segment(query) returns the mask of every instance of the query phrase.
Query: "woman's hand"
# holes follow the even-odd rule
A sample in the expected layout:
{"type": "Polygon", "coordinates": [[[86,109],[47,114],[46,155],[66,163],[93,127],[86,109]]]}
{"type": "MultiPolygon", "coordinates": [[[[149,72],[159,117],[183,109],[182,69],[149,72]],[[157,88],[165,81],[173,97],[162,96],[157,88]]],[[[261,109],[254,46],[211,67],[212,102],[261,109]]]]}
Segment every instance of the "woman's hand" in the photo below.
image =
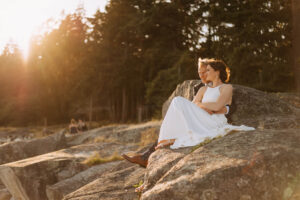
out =
{"type": "Polygon", "coordinates": [[[207,112],[211,115],[213,114],[213,111],[212,111],[204,106],[203,104],[199,102],[195,102],[196,105],[207,112]]]}

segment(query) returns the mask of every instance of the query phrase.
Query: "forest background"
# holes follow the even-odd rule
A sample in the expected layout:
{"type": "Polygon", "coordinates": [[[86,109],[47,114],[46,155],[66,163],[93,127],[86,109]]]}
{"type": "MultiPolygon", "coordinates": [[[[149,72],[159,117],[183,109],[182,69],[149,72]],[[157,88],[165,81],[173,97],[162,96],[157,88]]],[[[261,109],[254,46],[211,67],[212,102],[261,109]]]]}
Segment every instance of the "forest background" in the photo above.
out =
{"type": "Polygon", "coordinates": [[[67,123],[72,118],[84,118],[88,120],[99,121],[104,120],[115,123],[124,122],[136,122],[161,117],[161,106],[178,84],[189,79],[198,79],[197,66],[198,57],[223,59],[231,69],[231,83],[244,85],[268,92],[300,92],[299,52],[296,47],[300,45],[295,32],[299,31],[299,25],[294,20],[299,17],[300,13],[295,11],[294,7],[299,6],[300,1],[294,0],[121,0],[110,0],[104,13],[99,10],[91,17],[86,17],[84,9],[80,7],[73,13],[65,15],[62,20],[55,21],[56,28],[50,28],[50,20],[44,24],[48,31],[32,37],[29,55],[25,62],[17,45],[9,42],[0,56],[0,125],[11,125],[18,126],[67,123]]]}

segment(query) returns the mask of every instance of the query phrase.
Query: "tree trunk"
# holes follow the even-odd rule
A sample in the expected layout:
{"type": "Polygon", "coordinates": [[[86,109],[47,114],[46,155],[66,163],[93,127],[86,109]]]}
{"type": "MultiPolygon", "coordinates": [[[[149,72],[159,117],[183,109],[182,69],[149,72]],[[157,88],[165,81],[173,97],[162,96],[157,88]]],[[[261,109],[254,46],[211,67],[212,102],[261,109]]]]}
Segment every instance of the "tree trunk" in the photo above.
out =
{"type": "Polygon", "coordinates": [[[93,101],[92,96],[90,96],[90,100],[89,111],[89,127],[91,127],[92,116],[93,110],[93,101]]]}
{"type": "Polygon", "coordinates": [[[292,42],[293,50],[293,57],[294,73],[296,88],[296,90],[299,94],[300,92],[300,0],[292,0],[292,10],[293,26],[292,31],[293,31],[292,35],[292,39],[293,43],[292,42]]]}
{"type": "Polygon", "coordinates": [[[127,106],[127,99],[126,92],[125,88],[123,88],[122,93],[122,114],[121,121],[124,122],[125,122],[127,115],[127,109],[128,111],[127,106]]]}

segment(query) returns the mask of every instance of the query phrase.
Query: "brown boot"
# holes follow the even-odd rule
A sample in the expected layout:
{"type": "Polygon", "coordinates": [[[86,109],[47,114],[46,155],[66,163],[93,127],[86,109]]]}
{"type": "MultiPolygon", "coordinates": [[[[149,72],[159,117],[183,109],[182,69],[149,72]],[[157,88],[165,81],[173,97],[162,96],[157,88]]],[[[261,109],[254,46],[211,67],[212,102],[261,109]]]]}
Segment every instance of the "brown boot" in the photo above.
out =
{"type": "Polygon", "coordinates": [[[138,155],[130,157],[125,154],[122,154],[122,157],[132,163],[139,164],[141,166],[146,168],[147,166],[148,160],[146,160],[142,159],[142,155],[138,155]]]}

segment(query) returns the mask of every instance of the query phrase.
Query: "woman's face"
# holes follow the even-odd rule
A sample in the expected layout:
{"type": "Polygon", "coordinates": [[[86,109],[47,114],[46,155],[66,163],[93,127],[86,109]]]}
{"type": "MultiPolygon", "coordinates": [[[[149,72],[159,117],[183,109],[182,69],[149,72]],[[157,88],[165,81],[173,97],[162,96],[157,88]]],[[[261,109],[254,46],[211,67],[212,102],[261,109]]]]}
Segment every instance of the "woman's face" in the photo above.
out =
{"type": "Polygon", "coordinates": [[[219,71],[215,71],[210,65],[207,66],[206,75],[206,79],[209,83],[210,82],[218,78],[219,78],[219,71]]]}

